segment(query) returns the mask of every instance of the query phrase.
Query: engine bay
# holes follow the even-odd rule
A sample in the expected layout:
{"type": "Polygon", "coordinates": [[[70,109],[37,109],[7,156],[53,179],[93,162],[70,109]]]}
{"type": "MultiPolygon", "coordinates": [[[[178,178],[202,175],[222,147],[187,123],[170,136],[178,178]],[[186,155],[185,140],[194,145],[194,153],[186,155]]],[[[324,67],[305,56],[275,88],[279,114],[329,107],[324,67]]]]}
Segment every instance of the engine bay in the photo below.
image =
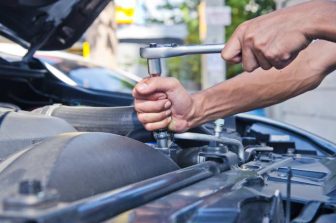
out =
{"type": "Polygon", "coordinates": [[[336,162],[334,156],[336,146],[325,140],[295,127],[264,118],[242,114],[208,123],[182,134],[157,135],[146,131],[137,120],[132,107],[107,108],[75,107],[52,105],[29,112],[17,111],[7,108],[1,110],[1,132],[0,145],[5,149],[1,150],[0,177],[0,220],[8,222],[224,222],[333,222],[335,218],[335,191],[336,187],[335,172],[336,162]],[[158,148],[158,140],[167,139],[167,149],[158,148]]]}

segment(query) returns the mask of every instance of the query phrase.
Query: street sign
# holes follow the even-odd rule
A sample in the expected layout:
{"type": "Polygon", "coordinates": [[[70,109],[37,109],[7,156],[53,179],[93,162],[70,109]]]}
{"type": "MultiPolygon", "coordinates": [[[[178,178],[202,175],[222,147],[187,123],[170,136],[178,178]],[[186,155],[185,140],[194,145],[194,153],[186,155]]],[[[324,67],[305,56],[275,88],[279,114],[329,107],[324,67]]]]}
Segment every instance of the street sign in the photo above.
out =
{"type": "Polygon", "coordinates": [[[226,6],[216,7],[207,6],[206,9],[206,21],[207,25],[211,25],[226,26],[230,25],[232,20],[231,11],[231,7],[226,6]]]}

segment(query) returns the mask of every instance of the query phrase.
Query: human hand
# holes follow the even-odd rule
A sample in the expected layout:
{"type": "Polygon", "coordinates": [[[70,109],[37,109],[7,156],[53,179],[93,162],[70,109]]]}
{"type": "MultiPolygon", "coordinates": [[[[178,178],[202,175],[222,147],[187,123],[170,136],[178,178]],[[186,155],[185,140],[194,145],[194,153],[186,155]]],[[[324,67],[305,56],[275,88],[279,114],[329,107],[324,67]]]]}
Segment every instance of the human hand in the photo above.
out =
{"type": "Polygon", "coordinates": [[[144,126],[148,131],[152,131],[165,128],[169,128],[169,130],[177,132],[183,132],[187,130],[191,127],[191,122],[195,113],[195,104],[191,96],[183,87],[177,79],[164,77],[151,77],[143,80],[136,85],[133,91],[133,95],[135,99],[135,109],[138,115],[138,119],[142,122],[144,126]]]}
{"type": "Polygon", "coordinates": [[[251,72],[260,67],[267,70],[273,67],[280,69],[284,68],[296,58],[300,51],[307,47],[313,39],[321,36],[321,32],[317,31],[321,25],[322,19],[320,18],[326,17],[328,13],[334,13],[334,10],[330,10],[331,6],[335,6],[335,3],[328,1],[313,1],[277,11],[245,22],[238,27],[226,45],[222,52],[223,59],[233,63],[243,63],[244,70],[251,72]]]}

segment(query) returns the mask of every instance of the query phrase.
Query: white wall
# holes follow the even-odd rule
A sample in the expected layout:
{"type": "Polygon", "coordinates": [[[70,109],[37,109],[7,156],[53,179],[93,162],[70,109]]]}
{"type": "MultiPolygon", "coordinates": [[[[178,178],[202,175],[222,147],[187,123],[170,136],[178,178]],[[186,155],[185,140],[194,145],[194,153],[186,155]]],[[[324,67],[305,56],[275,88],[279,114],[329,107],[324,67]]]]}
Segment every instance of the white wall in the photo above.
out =
{"type": "Polygon", "coordinates": [[[302,128],[316,134],[324,137],[336,143],[336,71],[327,77],[318,88],[314,90],[289,100],[278,105],[273,106],[268,109],[268,113],[270,117],[302,128]]]}

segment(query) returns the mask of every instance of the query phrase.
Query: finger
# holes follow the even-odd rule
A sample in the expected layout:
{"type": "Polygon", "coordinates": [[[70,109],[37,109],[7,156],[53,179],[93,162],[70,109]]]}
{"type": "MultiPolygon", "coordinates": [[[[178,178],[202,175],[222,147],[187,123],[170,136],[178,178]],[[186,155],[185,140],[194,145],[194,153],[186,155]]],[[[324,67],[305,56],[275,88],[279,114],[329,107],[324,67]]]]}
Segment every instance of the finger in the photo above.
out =
{"type": "Polygon", "coordinates": [[[294,61],[297,56],[298,56],[299,52],[296,52],[290,55],[286,58],[284,58],[280,61],[275,61],[273,66],[277,69],[279,70],[284,68],[288,66],[290,63],[294,61]]]}
{"type": "Polygon", "coordinates": [[[132,94],[134,98],[144,100],[148,100],[153,101],[167,99],[167,95],[165,93],[159,92],[154,93],[149,95],[141,95],[137,93],[135,89],[134,88],[132,94]]]}
{"type": "Polygon", "coordinates": [[[250,72],[254,71],[256,69],[260,66],[257,61],[257,60],[250,47],[245,47],[243,50],[243,67],[245,71],[250,72]]]}
{"type": "Polygon", "coordinates": [[[149,131],[154,131],[159,129],[163,129],[167,128],[172,119],[173,118],[169,117],[161,121],[153,123],[148,123],[143,126],[149,131]]]}
{"type": "Polygon", "coordinates": [[[242,41],[246,27],[246,22],[245,24],[241,24],[235,31],[227,43],[222,51],[221,55],[223,59],[231,63],[241,63],[242,61],[242,50],[243,44],[242,46],[242,41]]]}
{"type": "Polygon", "coordinates": [[[150,101],[142,100],[138,100],[136,99],[134,104],[135,110],[139,113],[152,113],[161,112],[165,111],[171,107],[172,103],[168,100],[150,101]]]}
{"type": "Polygon", "coordinates": [[[269,61],[273,64],[271,65],[277,69],[282,69],[290,64],[298,55],[300,51],[300,50],[290,52],[280,45],[275,43],[270,46],[269,47],[268,52],[269,50],[268,61],[269,61]]]}
{"type": "Polygon", "coordinates": [[[290,57],[286,58],[278,58],[270,61],[272,62],[272,66],[279,70],[280,69],[282,69],[290,64],[295,58],[296,57],[290,57]]]}
{"type": "Polygon", "coordinates": [[[139,119],[141,123],[145,124],[149,123],[153,123],[161,121],[169,117],[170,117],[171,113],[172,113],[171,110],[167,110],[159,113],[138,113],[138,119],[139,119]]]}
{"type": "Polygon", "coordinates": [[[293,62],[294,59],[290,59],[292,60],[281,61],[272,63],[274,64],[273,66],[278,70],[280,70],[286,67],[292,62],[293,62]]]}
{"type": "Polygon", "coordinates": [[[257,49],[256,48],[253,52],[257,60],[257,63],[263,68],[261,69],[268,70],[272,68],[272,64],[268,61],[261,51],[257,49]]]}
{"type": "Polygon", "coordinates": [[[169,77],[152,77],[143,80],[135,86],[135,94],[139,96],[144,95],[149,95],[155,92],[159,92],[164,93],[173,90],[181,84],[177,81],[177,79],[169,77]]]}
{"type": "Polygon", "coordinates": [[[232,63],[240,63],[242,60],[242,48],[240,40],[238,36],[239,35],[233,35],[227,43],[221,53],[222,58],[226,61],[232,63]]]}

